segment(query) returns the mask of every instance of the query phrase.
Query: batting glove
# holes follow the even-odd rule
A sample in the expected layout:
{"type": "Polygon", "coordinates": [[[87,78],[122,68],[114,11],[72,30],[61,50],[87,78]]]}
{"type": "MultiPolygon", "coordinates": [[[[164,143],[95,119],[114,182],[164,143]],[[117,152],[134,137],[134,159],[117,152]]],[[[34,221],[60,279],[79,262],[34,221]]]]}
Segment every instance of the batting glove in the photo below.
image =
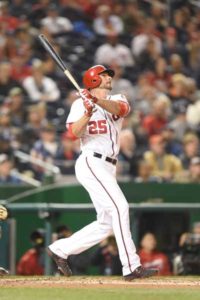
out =
{"type": "Polygon", "coordinates": [[[84,100],[83,98],[83,103],[86,110],[85,111],[85,115],[89,117],[93,116],[92,115],[96,110],[95,105],[90,99],[86,98],[84,100]]]}
{"type": "Polygon", "coordinates": [[[79,92],[80,95],[83,100],[88,99],[94,103],[97,103],[98,99],[94,96],[86,89],[81,89],[79,92]]]}

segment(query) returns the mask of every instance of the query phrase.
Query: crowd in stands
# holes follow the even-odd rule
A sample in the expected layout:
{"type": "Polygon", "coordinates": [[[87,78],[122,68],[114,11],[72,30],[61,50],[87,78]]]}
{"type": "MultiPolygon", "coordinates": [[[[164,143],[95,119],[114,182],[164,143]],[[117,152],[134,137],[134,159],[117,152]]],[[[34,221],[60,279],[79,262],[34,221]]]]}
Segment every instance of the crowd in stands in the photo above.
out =
{"type": "Polygon", "coordinates": [[[121,93],[126,95],[132,108],[131,114],[124,120],[123,130],[120,138],[121,150],[119,155],[118,172],[119,176],[128,176],[137,182],[189,182],[200,183],[200,35],[200,6],[198,1],[175,0],[169,1],[125,0],[121,1],[105,0],[101,1],[65,0],[52,1],[48,0],[19,0],[5,1],[1,0],[0,5],[0,183],[21,183],[14,175],[4,171],[6,164],[11,173],[13,168],[26,175],[42,181],[45,175],[45,170],[42,166],[19,159],[15,154],[19,150],[35,158],[59,166],[63,175],[74,174],[73,164],[67,164],[74,161],[79,154],[79,143],[70,141],[66,132],[65,123],[71,104],[77,97],[76,91],[60,69],[56,65],[43,48],[38,39],[39,34],[45,34],[61,56],[78,81],[82,86],[82,77],[85,70],[95,64],[103,64],[112,68],[116,74],[113,83],[112,94],[121,93]]]}

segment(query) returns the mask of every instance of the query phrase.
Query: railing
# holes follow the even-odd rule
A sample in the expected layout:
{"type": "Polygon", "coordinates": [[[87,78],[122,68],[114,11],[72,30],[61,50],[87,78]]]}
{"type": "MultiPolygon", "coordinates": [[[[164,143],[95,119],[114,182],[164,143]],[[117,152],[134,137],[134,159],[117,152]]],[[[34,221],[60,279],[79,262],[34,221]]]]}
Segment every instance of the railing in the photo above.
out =
{"type": "Polygon", "coordinates": [[[38,158],[35,158],[30,155],[18,150],[16,150],[15,152],[14,150],[14,155],[23,161],[29,162],[34,164],[45,169],[47,171],[55,175],[59,175],[61,172],[60,173],[60,168],[50,163],[44,161],[38,158]]]}
{"type": "Polygon", "coordinates": [[[21,180],[21,181],[29,184],[36,187],[40,187],[42,184],[41,182],[37,180],[26,175],[19,172],[15,169],[12,169],[11,171],[11,175],[12,175],[17,178],[21,180]]]}

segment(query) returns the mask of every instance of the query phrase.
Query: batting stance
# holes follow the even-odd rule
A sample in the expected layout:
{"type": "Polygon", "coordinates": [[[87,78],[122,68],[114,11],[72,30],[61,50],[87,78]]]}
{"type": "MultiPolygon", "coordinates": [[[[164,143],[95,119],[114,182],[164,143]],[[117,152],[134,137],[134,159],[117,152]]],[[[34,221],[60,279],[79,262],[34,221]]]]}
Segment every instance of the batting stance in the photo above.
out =
{"type": "Polygon", "coordinates": [[[67,276],[71,275],[71,271],[67,263],[68,256],[78,254],[99,243],[110,235],[114,233],[117,243],[120,258],[123,268],[123,275],[126,280],[148,277],[156,274],[158,270],[150,269],[146,269],[141,266],[139,257],[136,253],[136,249],[131,236],[129,218],[129,209],[128,204],[116,180],[116,171],[117,157],[119,150],[119,136],[122,125],[123,118],[129,113],[130,108],[127,100],[125,96],[120,94],[116,95],[109,95],[112,88],[111,83],[114,75],[114,71],[101,65],[96,65],[86,71],[83,78],[83,82],[86,89],[80,90],[80,97],[73,104],[67,120],[67,124],[68,132],[73,140],[80,138],[81,142],[81,154],[76,162],[75,169],[77,179],[85,188],[88,192],[95,207],[97,214],[97,220],[72,235],[68,238],[58,240],[49,246],[48,251],[49,255],[54,259],[61,273],[67,276]]]}

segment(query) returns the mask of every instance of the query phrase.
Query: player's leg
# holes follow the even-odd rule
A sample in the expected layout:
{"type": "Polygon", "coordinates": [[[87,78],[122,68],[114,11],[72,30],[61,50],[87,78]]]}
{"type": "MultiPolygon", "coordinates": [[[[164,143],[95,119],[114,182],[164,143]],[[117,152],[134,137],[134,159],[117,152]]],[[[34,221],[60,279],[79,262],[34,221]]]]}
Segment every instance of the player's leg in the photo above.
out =
{"type": "Polygon", "coordinates": [[[101,186],[99,186],[87,166],[86,161],[81,158],[80,157],[76,166],[76,172],[78,179],[88,192],[89,193],[94,205],[97,212],[97,221],[95,221],[76,232],[68,238],[61,239],[56,241],[48,247],[50,250],[57,255],[65,259],[70,255],[78,254],[84,251],[97,244],[113,233],[112,226],[112,219],[110,215],[106,213],[102,205],[102,195],[101,186]]]}
{"type": "Polygon", "coordinates": [[[49,246],[49,249],[54,253],[60,257],[67,259],[68,256],[74,254],[72,255],[78,254],[82,252],[99,243],[107,237],[112,234],[112,227],[111,223],[109,224],[104,223],[98,220],[97,220],[86,226],[73,234],[70,237],[58,240],[49,246]]]}
{"type": "Polygon", "coordinates": [[[114,233],[118,247],[120,259],[123,267],[123,275],[129,274],[141,265],[139,256],[137,255],[136,250],[131,234],[130,230],[129,213],[129,207],[127,201],[117,183],[115,175],[115,166],[92,157],[86,157],[86,165],[92,176],[93,180],[93,187],[100,193],[100,197],[97,199],[93,199],[94,204],[98,201],[100,202],[97,204],[102,206],[110,216],[112,220],[112,225],[114,233]]]}
{"type": "Polygon", "coordinates": [[[96,182],[96,188],[100,191],[101,189],[101,197],[99,205],[103,205],[103,206],[107,213],[111,216],[113,229],[116,239],[118,247],[120,258],[123,268],[123,274],[126,280],[131,280],[137,278],[142,278],[151,276],[156,274],[158,270],[148,270],[141,267],[140,259],[136,252],[136,250],[131,234],[130,230],[129,213],[129,207],[127,201],[124,196],[116,180],[115,171],[116,173],[116,168],[111,164],[104,162],[98,162],[94,163],[93,159],[90,157],[86,157],[86,162],[87,166],[96,182]]]}

